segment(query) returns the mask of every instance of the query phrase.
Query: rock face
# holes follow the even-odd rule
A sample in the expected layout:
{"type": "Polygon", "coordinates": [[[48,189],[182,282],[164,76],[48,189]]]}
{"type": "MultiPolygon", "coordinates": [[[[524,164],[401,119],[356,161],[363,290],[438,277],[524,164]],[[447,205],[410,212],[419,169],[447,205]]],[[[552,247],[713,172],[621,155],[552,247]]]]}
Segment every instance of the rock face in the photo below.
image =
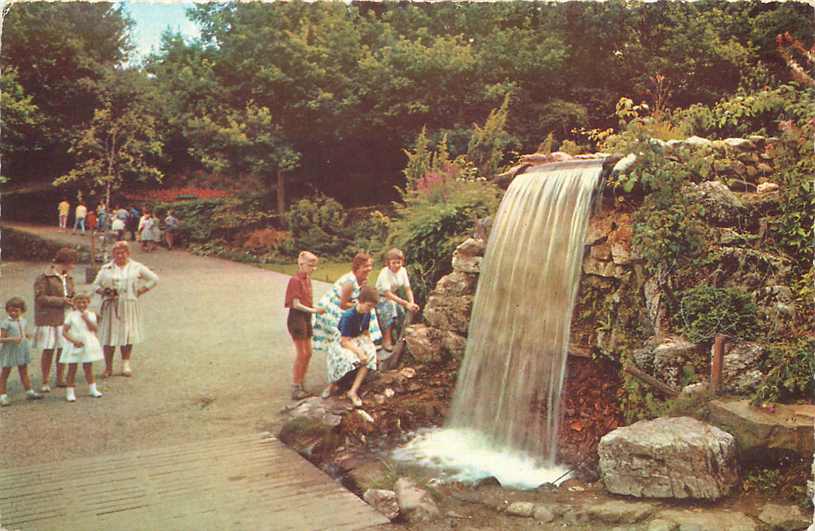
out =
{"type": "Polygon", "coordinates": [[[436,504],[428,492],[422,489],[418,488],[412,480],[405,478],[400,478],[395,485],[395,490],[400,510],[412,522],[421,522],[431,520],[439,516],[440,512],[436,504]]]}
{"type": "Polygon", "coordinates": [[[746,393],[755,389],[761,382],[764,374],[757,368],[764,354],[763,349],[760,344],[743,342],[732,346],[724,355],[722,371],[722,389],[727,392],[740,393],[746,393]]]}
{"type": "Polygon", "coordinates": [[[339,446],[341,441],[335,436],[336,428],[342,422],[342,415],[354,408],[347,401],[334,399],[324,400],[318,397],[312,397],[294,403],[283,410],[286,418],[279,434],[279,439],[305,457],[319,459],[321,455],[326,455],[339,446]]]}
{"type": "Polygon", "coordinates": [[[363,496],[364,501],[376,509],[379,513],[392,520],[396,518],[399,514],[399,506],[396,493],[390,490],[372,489],[368,489],[363,496]]]}
{"type": "Polygon", "coordinates": [[[710,422],[734,435],[740,453],[746,456],[750,454],[759,455],[770,449],[789,450],[806,457],[813,455],[813,426],[812,417],[798,414],[795,406],[776,405],[776,412],[772,413],[751,406],[748,400],[728,401],[716,400],[709,403],[710,413],[710,422]]]}
{"type": "Polygon", "coordinates": [[[724,225],[732,224],[737,222],[739,218],[746,210],[744,203],[724,184],[718,181],[708,181],[695,186],[695,192],[698,198],[705,207],[705,216],[715,224],[724,225]]]}
{"type": "Polygon", "coordinates": [[[598,447],[601,475],[606,488],[613,493],[640,497],[718,499],[728,494],[738,481],[735,440],[731,435],[717,428],[688,417],[662,418],[651,421],[641,421],[627,427],[616,429],[602,438],[598,447]]]}
{"type": "Polygon", "coordinates": [[[689,342],[680,337],[668,337],[652,349],[649,356],[642,354],[637,355],[644,358],[651,356],[654,374],[659,375],[660,379],[672,386],[679,387],[681,382],[682,367],[696,356],[697,349],[697,345],[689,342]]]}
{"type": "Polygon", "coordinates": [[[480,263],[485,250],[485,241],[478,239],[470,238],[456,248],[452,261],[453,272],[441,278],[431,293],[424,311],[424,317],[427,324],[415,324],[406,328],[405,335],[407,346],[413,356],[420,362],[437,361],[446,356],[462,357],[464,353],[469,322],[480,269],[480,263]]]}
{"type": "Polygon", "coordinates": [[[758,518],[773,529],[794,530],[806,529],[810,523],[810,519],[808,515],[804,514],[798,506],[794,505],[782,505],[769,503],[764,506],[758,518]]]}

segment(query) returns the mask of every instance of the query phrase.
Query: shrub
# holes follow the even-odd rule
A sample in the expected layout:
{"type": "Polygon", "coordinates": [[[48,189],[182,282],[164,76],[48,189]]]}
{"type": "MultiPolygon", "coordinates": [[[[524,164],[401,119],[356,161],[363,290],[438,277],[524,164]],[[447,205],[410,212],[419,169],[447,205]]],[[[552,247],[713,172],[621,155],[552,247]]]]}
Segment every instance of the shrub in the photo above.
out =
{"type": "Polygon", "coordinates": [[[340,203],[334,199],[319,193],[311,198],[303,198],[290,207],[286,215],[286,220],[293,239],[284,247],[292,256],[305,249],[309,250],[321,256],[329,256],[338,257],[348,253],[350,241],[346,234],[345,227],[347,217],[340,203]]]}
{"type": "Polygon", "coordinates": [[[737,288],[716,288],[706,285],[701,285],[682,292],[679,311],[674,317],[675,324],[681,328],[685,337],[692,342],[708,342],[717,334],[724,334],[745,339],[751,339],[756,336],[758,331],[757,308],[750,294],[737,288]]]}
{"type": "Polygon", "coordinates": [[[767,355],[762,364],[762,370],[766,373],[766,377],[753,396],[753,403],[788,401],[805,398],[812,399],[815,386],[813,379],[815,372],[815,338],[800,338],[796,341],[772,345],[767,348],[767,355]]]}

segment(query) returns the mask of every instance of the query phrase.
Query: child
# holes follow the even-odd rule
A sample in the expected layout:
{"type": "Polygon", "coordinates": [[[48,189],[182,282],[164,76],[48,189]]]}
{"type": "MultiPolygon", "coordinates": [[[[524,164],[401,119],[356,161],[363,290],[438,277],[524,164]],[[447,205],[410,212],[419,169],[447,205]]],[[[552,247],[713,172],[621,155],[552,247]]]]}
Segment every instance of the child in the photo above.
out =
{"type": "Polygon", "coordinates": [[[405,310],[412,312],[418,312],[419,306],[415,304],[413,294],[404,264],[404,255],[401,250],[394,248],[388,251],[385,256],[385,267],[381,271],[377,279],[376,286],[381,297],[376,309],[380,325],[383,331],[383,340],[382,347],[385,352],[383,359],[387,358],[393,347],[393,336],[397,323],[401,321],[405,314],[405,310]],[[405,299],[398,296],[400,291],[404,292],[405,299]]]}
{"type": "Polygon", "coordinates": [[[298,257],[299,272],[289,280],[286,292],[284,307],[289,308],[287,327],[293,341],[296,351],[296,358],[294,364],[291,398],[297,401],[310,395],[303,386],[305,376],[312,353],[311,339],[313,334],[311,314],[324,314],[325,309],[313,307],[312,287],[310,275],[316,270],[318,260],[317,256],[307,251],[302,251],[298,257]]]}
{"type": "Polygon", "coordinates": [[[115,237],[116,241],[120,241],[124,240],[125,226],[125,221],[118,216],[114,217],[111,226],[111,231],[115,233],[115,237]]]}
{"type": "Polygon", "coordinates": [[[60,363],[68,365],[66,400],[70,402],[76,402],[75,387],[75,381],[78,363],[82,363],[86,381],[89,385],[89,395],[96,398],[102,397],[102,393],[97,390],[93,372],[93,362],[103,360],[103,355],[101,345],[96,335],[97,327],[97,318],[95,314],[87,309],[91,298],[85,293],[76,294],[73,300],[75,309],[68,313],[63,328],[63,335],[66,340],[60,363]]]}
{"type": "Polygon", "coordinates": [[[5,307],[8,317],[0,322],[0,407],[10,406],[10,401],[7,394],[7,381],[13,367],[17,367],[20,378],[29,400],[41,399],[42,395],[37,393],[33,390],[27,367],[31,360],[29,341],[24,331],[26,327],[26,321],[22,316],[26,310],[25,302],[20,297],[13,297],[6,302],[5,307]]]}
{"type": "Polygon", "coordinates": [[[339,331],[339,338],[334,341],[329,349],[327,358],[329,386],[322,394],[323,398],[328,398],[336,390],[337,382],[347,374],[357,371],[353,382],[346,396],[356,408],[362,406],[362,402],[358,395],[359,389],[369,370],[376,370],[376,350],[369,331],[371,313],[379,299],[377,289],[365,285],[360,291],[359,298],[354,307],[343,312],[337,327],[339,331]]]}
{"type": "Polygon", "coordinates": [[[167,215],[164,220],[165,225],[164,238],[166,244],[168,249],[172,250],[174,245],[176,232],[179,226],[179,222],[177,218],[174,217],[172,211],[168,211],[167,215]]]}

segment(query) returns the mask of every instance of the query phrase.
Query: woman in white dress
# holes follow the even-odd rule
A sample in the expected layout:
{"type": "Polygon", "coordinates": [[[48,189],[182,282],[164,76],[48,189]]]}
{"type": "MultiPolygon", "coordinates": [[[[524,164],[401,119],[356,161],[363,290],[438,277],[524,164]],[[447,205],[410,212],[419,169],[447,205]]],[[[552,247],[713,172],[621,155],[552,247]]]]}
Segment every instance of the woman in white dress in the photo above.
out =
{"type": "Polygon", "coordinates": [[[129,377],[132,373],[130,363],[133,345],[140,343],[144,339],[142,310],[139,298],[157,284],[159,277],[144,265],[131,259],[128,243],[120,240],[112,248],[113,260],[102,266],[93,284],[93,289],[103,297],[100,312],[99,339],[103,347],[106,367],[102,377],[110,377],[112,373],[115,348],[119,347],[123,363],[122,375],[129,377]]]}

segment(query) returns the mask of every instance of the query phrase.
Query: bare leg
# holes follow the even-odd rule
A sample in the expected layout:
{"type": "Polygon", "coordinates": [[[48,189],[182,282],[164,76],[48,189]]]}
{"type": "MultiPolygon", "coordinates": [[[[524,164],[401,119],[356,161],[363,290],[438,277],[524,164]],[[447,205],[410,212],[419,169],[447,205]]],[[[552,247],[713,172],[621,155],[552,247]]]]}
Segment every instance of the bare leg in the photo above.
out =
{"type": "Polygon", "coordinates": [[[391,325],[383,330],[383,340],[382,345],[384,349],[389,350],[393,349],[393,342],[392,337],[394,326],[395,325],[391,325]]]}
{"type": "Polygon", "coordinates": [[[83,370],[86,381],[86,383],[90,385],[95,383],[95,379],[93,371],[93,363],[83,363],[83,370]]]}
{"type": "MultiPolygon", "coordinates": [[[[32,385],[30,377],[28,371],[28,365],[19,365],[18,368],[18,373],[21,380],[23,386],[26,391],[30,391],[32,389],[32,385]]],[[[5,379],[2,383],[2,389],[0,389],[0,394],[5,394],[5,379]]]]}
{"type": "Polygon", "coordinates": [[[41,362],[42,382],[43,392],[49,387],[50,379],[50,371],[53,358],[54,349],[46,349],[42,351],[41,362]]]}
{"type": "Polygon", "coordinates": [[[364,366],[359,368],[356,376],[352,385],[347,394],[348,397],[356,406],[360,399],[358,395],[358,391],[361,385],[369,370],[367,366],[364,366]]]}
{"type": "Polygon", "coordinates": [[[296,357],[293,370],[293,383],[296,385],[302,385],[304,382],[306,372],[312,355],[311,348],[311,339],[296,339],[294,342],[296,350],[296,357]]]}
{"type": "Polygon", "coordinates": [[[65,387],[65,378],[64,374],[65,368],[64,364],[61,364],[60,361],[62,349],[56,349],[56,371],[57,375],[56,377],[57,381],[56,386],[59,387],[65,387]]]}
{"type": "Polygon", "coordinates": [[[2,368],[0,372],[0,395],[4,395],[7,394],[7,381],[12,369],[11,367],[2,368]]]}
{"type": "Polygon", "coordinates": [[[113,368],[113,360],[115,351],[115,347],[106,345],[103,347],[103,351],[105,360],[105,369],[102,375],[103,378],[108,378],[112,376],[113,368]]]}
{"type": "Polygon", "coordinates": [[[75,382],[78,365],[77,363],[70,363],[68,366],[67,387],[71,388],[75,388],[75,382]]]}

